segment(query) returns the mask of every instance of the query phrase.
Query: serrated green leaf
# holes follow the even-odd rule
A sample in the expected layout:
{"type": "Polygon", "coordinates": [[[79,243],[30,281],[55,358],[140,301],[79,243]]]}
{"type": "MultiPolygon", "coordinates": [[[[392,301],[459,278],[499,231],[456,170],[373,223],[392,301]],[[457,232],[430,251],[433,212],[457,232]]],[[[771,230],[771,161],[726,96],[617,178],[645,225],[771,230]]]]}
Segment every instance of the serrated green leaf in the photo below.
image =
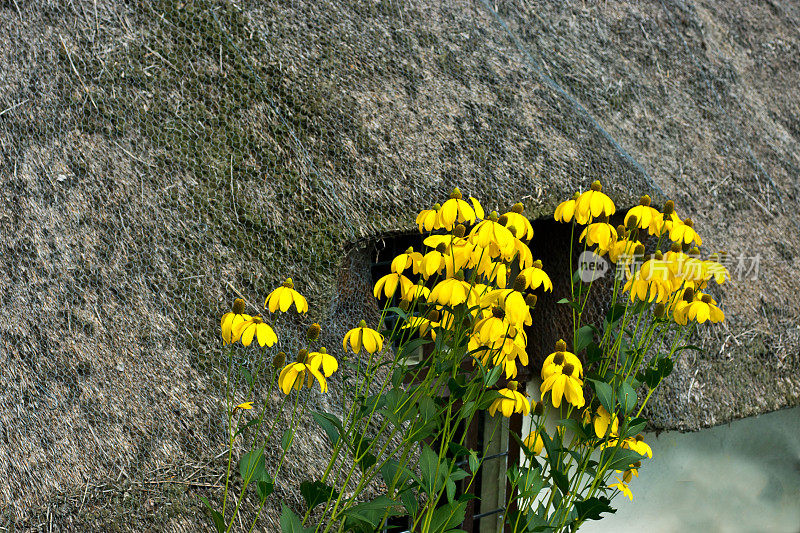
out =
{"type": "Polygon", "coordinates": [[[313,482],[303,481],[300,486],[300,491],[306,503],[308,510],[311,510],[320,504],[336,498],[340,494],[331,487],[317,480],[313,482]]]}
{"type": "Polygon", "coordinates": [[[265,471],[265,462],[262,449],[246,452],[241,458],[239,464],[239,468],[240,474],[245,482],[262,479],[263,474],[265,471]]]}
{"type": "Polygon", "coordinates": [[[576,354],[583,350],[593,341],[594,337],[595,330],[594,326],[588,325],[584,325],[576,332],[574,345],[574,350],[576,354]]]}
{"type": "Polygon", "coordinates": [[[467,502],[452,501],[446,505],[440,507],[435,510],[431,518],[429,532],[432,533],[442,533],[447,532],[463,523],[465,516],[467,502]]]}
{"type": "Polygon", "coordinates": [[[313,528],[303,528],[301,519],[286,505],[282,503],[282,512],[280,518],[281,533],[307,533],[314,530],[313,528]]]}
{"type": "Polygon", "coordinates": [[[617,511],[610,506],[610,499],[601,496],[599,497],[592,497],[575,503],[575,510],[579,521],[590,520],[599,520],[602,518],[601,513],[614,513],[617,511]]]}
{"type": "Polygon", "coordinates": [[[200,496],[201,499],[211,513],[212,523],[214,527],[218,533],[224,533],[226,529],[224,518],[220,512],[216,511],[205,497],[200,496]]]}
{"type": "Polygon", "coordinates": [[[385,495],[382,495],[370,501],[360,503],[350,508],[343,513],[345,516],[365,522],[376,528],[381,522],[384,515],[388,513],[388,516],[395,516],[401,513],[395,508],[396,503],[385,495]]]}
{"type": "Polygon", "coordinates": [[[643,456],[632,450],[619,447],[610,447],[603,450],[600,457],[600,464],[611,470],[627,470],[632,465],[638,461],[642,460],[643,456]]]}

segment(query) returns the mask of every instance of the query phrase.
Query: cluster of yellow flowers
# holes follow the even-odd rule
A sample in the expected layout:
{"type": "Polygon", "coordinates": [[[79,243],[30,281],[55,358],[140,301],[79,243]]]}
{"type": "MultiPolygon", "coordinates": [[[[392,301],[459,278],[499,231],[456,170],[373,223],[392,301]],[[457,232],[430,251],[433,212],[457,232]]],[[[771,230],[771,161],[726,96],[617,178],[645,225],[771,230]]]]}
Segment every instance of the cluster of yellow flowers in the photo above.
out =
{"type": "Polygon", "coordinates": [[[629,293],[631,301],[640,300],[664,304],[666,314],[679,324],[686,325],[688,321],[705,322],[721,322],[725,316],[710,295],[701,292],[712,278],[720,285],[730,278],[728,270],[715,259],[703,260],[699,258],[699,247],[703,243],[690,218],[679,218],[671,201],[666,202],[661,212],[650,206],[652,200],[646,195],[641,198],[640,204],[630,209],[624,217],[624,224],[614,227],[608,220],[617,211],[613,201],[603,193],[600,181],[595,181],[589,190],[561,203],[556,209],[554,217],[557,221],[578,223],[585,226],[578,239],[600,256],[608,254],[609,260],[623,266],[626,279],[623,290],[629,293]],[[667,253],[657,251],[645,260],[645,246],[639,239],[645,240],[649,236],[658,239],[657,248],[666,240],[672,241],[667,253]]]}
{"type": "MultiPolygon", "coordinates": [[[[280,372],[277,380],[279,389],[287,395],[293,390],[300,390],[304,387],[311,388],[316,379],[323,393],[328,391],[327,378],[337,371],[339,364],[336,358],[327,352],[324,346],[315,351],[301,349],[298,353],[296,360],[285,365],[280,372]]],[[[225,314],[221,320],[221,333],[224,345],[239,342],[245,346],[249,346],[255,338],[260,346],[273,347],[277,342],[278,338],[272,327],[266,323],[261,315],[252,316],[244,313],[245,301],[238,297],[234,302],[232,311],[225,314]]],[[[288,278],[284,283],[269,294],[264,305],[271,313],[288,311],[293,304],[298,313],[308,313],[308,302],[294,287],[292,280],[288,278]]],[[[346,351],[348,340],[352,350],[357,354],[362,348],[371,353],[381,351],[383,346],[383,336],[376,331],[366,327],[366,323],[362,320],[358,327],[351,330],[344,336],[343,347],[346,351]]],[[[314,324],[308,328],[307,340],[312,341],[318,340],[320,332],[319,324],[314,324]]],[[[285,354],[281,351],[272,361],[277,368],[285,364],[285,354]]],[[[251,409],[245,403],[236,408],[251,409]]]]}
{"type": "MultiPolygon", "coordinates": [[[[537,299],[531,291],[538,288],[552,291],[552,282],[542,268],[542,261],[535,261],[527,244],[533,236],[532,224],[522,214],[523,206],[519,203],[502,215],[492,211],[487,217],[479,202],[474,198],[465,201],[456,187],[448,200],[420,213],[415,220],[421,233],[433,232],[422,241],[428,250],[423,254],[410,248],[391,262],[391,272],[378,280],[374,288],[375,297],[399,297],[401,305],[410,312],[402,328],[412,328],[435,339],[438,332],[468,327],[468,350],[475,364],[502,366],[508,380],[517,376],[517,363],[528,365],[527,340],[523,327],[532,324],[531,310],[537,299]],[[464,306],[465,321],[455,325],[454,312],[457,306],[464,306]],[[419,275],[416,283],[406,275],[419,275]]],[[[508,417],[514,412],[530,412],[530,401],[516,389],[513,380],[489,409],[492,414],[498,411],[508,417]]]]}

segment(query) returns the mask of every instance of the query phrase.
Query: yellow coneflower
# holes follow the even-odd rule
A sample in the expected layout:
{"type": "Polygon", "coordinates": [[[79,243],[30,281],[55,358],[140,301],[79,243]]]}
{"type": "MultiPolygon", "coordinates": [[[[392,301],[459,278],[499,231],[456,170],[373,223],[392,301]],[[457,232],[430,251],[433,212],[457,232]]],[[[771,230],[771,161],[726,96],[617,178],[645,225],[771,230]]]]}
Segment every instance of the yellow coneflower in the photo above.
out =
{"type": "Polygon", "coordinates": [[[563,397],[568,402],[578,408],[585,406],[585,401],[582,388],[584,382],[579,378],[577,368],[569,362],[562,365],[549,365],[548,372],[553,371],[543,382],[540,388],[541,395],[544,395],[547,391],[551,391],[551,400],[554,407],[559,408],[563,397]]]}
{"type": "Polygon", "coordinates": [[[317,369],[321,369],[323,374],[326,378],[330,376],[338,370],[338,362],[335,357],[334,357],[327,352],[326,348],[322,347],[318,352],[310,352],[308,355],[308,367],[313,367],[317,369]]]}
{"type": "Polygon", "coordinates": [[[623,259],[625,265],[629,265],[633,260],[634,249],[643,244],[637,240],[630,240],[623,238],[613,243],[608,252],[609,258],[613,263],[617,263],[621,259],[623,259]]]}
{"type": "Polygon", "coordinates": [[[585,238],[587,246],[592,246],[597,245],[598,249],[601,255],[611,249],[618,237],[616,229],[610,224],[603,221],[591,224],[583,230],[579,237],[579,242],[583,242],[585,238]]]}
{"type": "Polygon", "coordinates": [[[520,275],[524,277],[527,288],[532,290],[542,286],[543,290],[552,292],[553,288],[553,285],[551,280],[547,274],[542,268],[542,261],[536,260],[531,267],[521,270],[520,275]]]}
{"type": "Polygon", "coordinates": [[[537,456],[541,454],[544,444],[543,440],[539,432],[535,431],[529,434],[526,438],[523,443],[526,448],[531,451],[537,456]]]}
{"type": "Polygon", "coordinates": [[[234,302],[232,311],[224,314],[221,320],[221,333],[224,344],[229,344],[238,340],[238,338],[233,338],[232,332],[237,325],[251,319],[250,315],[244,313],[245,303],[243,299],[237,298],[234,302]]]}
{"type": "Polygon", "coordinates": [[[592,221],[592,219],[605,215],[610,216],[614,214],[616,209],[614,203],[607,195],[602,192],[602,184],[598,181],[594,181],[591,185],[589,190],[583,193],[578,197],[575,208],[575,219],[580,224],[586,224],[592,221]]]}
{"type": "Polygon", "coordinates": [[[515,334],[513,326],[505,320],[505,313],[500,307],[494,307],[490,316],[480,320],[474,325],[473,330],[479,341],[484,344],[489,344],[493,343],[502,337],[508,334],[510,329],[515,334]]]}
{"type": "Polygon", "coordinates": [[[363,347],[368,353],[373,353],[382,351],[384,337],[381,334],[367,326],[366,322],[363,319],[356,328],[352,329],[346,333],[343,339],[343,349],[346,349],[349,340],[351,348],[354,353],[358,354],[363,347]]]}
{"type": "Polygon", "coordinates": [[[555,373],[560,372],[563,367],[568,364],[574,368],[578,378],[583,378],[583,369],[581,361],[574,353],[567,351],[565,342],[561,339],[556,344],[556,351],[548,355],[545,359],[542,365],[541,377],[543,381],[555,373]]]}
{"type": "Polygon", "coordinates": [[[616,476],[618,483],[613,484],[609,485],[609,488],[616,488],[626,496],[633,502],[633,496],[631,491],[627,484],[623,480],[616,476]]]}
{"type": "Polygon", "coordinates": [[[270,312],[276,312],[279,308],[281,312],[287,312],[293,303],[299,313],[306,313],[308,309],[307,299],[294,289],[293,283],[291,278],[287,278],[285,282],[279,287],[272,291],[268,296],[265,302],[265,308],[268,308],[270,312]]]}
{"type": "Polygon", "coordinates": [[[392,260],[391,265],[391,271],[401,275],[406,269],[411,268],[414,274],[418,274],[420,269],[420,264],[422,260],[422,254],[413,250],[413,247],[409,247],[404,253],[399,255],[392,260]]]}
{"type": "Polygon", "coordinates": [[[288,364],[281,372],[278,378],[278,384],[280,389],[283,393],[288,395],[292,389],[301,390],[306,383],[310,389],[315,377],[320,385],[320,391],[324,393],[328,390],[326,378],[320,373],[319,368],[308,364],[308,355],[304,353],[303,358],[305,362],[293,362],[288,364]]]}
{"type": "Polygon", "coordinates": [[[253,408],[252,403],[254,402],[250,401],[249,402],[245,402],[238,405],[234,408],[234,412],[237,410],[250,410],[253,408]]]}
{"type": "Polygon", "coordinates": [[[572,219],[576,209],[579,193],[575,193],[572,198],[559,204],[554,213],[554,220],[561,222],[570,222],[572,219]]]}
{"type": "Polygon", "coordinates": [[[629,226],[632,221],[636,221],[636,226],[640,229],[647,229],[650,234],[658,234],[662,221],[663,215],[651,206],[651,198],[647,195],[643,195],[640,200],[640,204],[630,209],[625,216],[624,222],[625,226],[629,226]]]}
{"type": "Polygon", "coordinates": [[[256,315],[245,321],[237,324],[232,331],[234,337],[240,340],[244,346],[249,346],[252,342],[254,337],[257,338],[258,343],[262,348],[266,345],[270,347],[274,345],[277,341],[277,336],[272,328],[268,324],[264,323],[261,315],[256,315]]]}
{"type": "Polygon", "coordinates": [[[440,244],[436,249],[432,250],[425,254],[420,263],[420,273],[427,279],[436,274],[440,274],[447,268],[449,273],[451,260],[449,255],[445,255],[446,247],[444,244],[440,244]]]}
{"type": "Polygon", "coordinates": [[[520,202],[513,206],[511,211],[504,214],[505,220],[505,225],[514,235],[517,239],[524,240],[530,240],[534,234],[533,228],[529,220],[522,214],[523,206],[520,202]]]}
{"type": "Polygon", "coordinates": [[[533,256],[531,251],[529,247],[524,243],[518,239],[515,239],[514,247],[516,251],[519,263],[520,269],[528,268],[534,264],[533,256]]]}
{"type": "Polygon", "coordinates": [[[380,297],[381,291],[387,298],[391,298],[394,294],[399,286],[401,295],[405,294],[414,286],[413,282],[402,274],[390,273],[379,279],[374,288],[373,293],[376,299],[380,297]]]}
{"type": "Polygon", "coordinates": [[[498,216],[496,212],[492,212],[489,217],[476,225],[470,232],[470,241],[474,244],[482,248],[486,248],[492,245],[496,246],[498,250],[504,257],[511,258],[516,254],[515,243],[515,236],[504,226],[498,223],[498,216]]]}
{"type": "Polygon", "coordinates": [[[415,219],[421,233],[425,231],[429,232],[443,227],[441,221],[441,205],[438,203],[434,205],[432,209],[421,211],[415,219]]]}
{"type": "Polygon", "coordinates": [[[449,231],[452,230],[456,223],[475,223],[477,219],[483,219],[483,209],[475,198],[470,198],[472,206],[462,199],[463,197],[459,189],[455,187],[449,199],[443,204],[440,212],[440,216],[443,227],[449,231]]]}
{"type": "Polygon", "coordinates": [[[669,230],[669,234],[670,240],[681,243],[689,244],[695,242],[698,246],[702,244],[702,239],[693,227],[692,219],[688,218],[681,222],[678,221],[671,224],[671,228],[669,230]]]}
{"type": "Polygon", "coordinates": [[[411,302],[417,299],[422,300],[426,299],[430,293],[430,289],[423,285],[421,281],[416,284],[402,296],[402,299],[411,302]]]}
{"type": "Polygon", "coordinates": [[[609,414],[607,410],[603,406],[599,406],[597,409],[593,424],[595,432],[598,438],[602,438],[606,437],[607,433],[611,436],[617,437],[618,431],[619,421],[617,416],[609,414]],[[611,429],[610,433],[608,433],[610,427],[611,429]]]}
{"type": "Polygon", "coordinates": [[[673,314],[674,319],[678,324],[685,325],[691,320],[701,323],[709,321],[715,324],[724,320],[724,314],[710,295],[701,293],[700,291],[693,292],[691,301],[687,301],[685,298],[677,302],[674,309],[673,314]]]}
{"type": "Polygon", "coordinates": [[[496,289],[485,293],[480,299],[480,305],[483,307],[494,305],[501,307],[505,314],[505,319],[510,323],[520,329],[525,325],[532,325],[532,318],[530,312],[530,308],[521,292],[511,289],[496,289]]]}
{"type": "Polygon", "coordinates": [[[493,417],[498,410],[506,417],[510,417],[513,413],[520,413],[524,415],[530,414],[530,403],[523,393],[518,392],[518,383],[515,381],[509,381],[506,387],[498,391],[502,397],[495,399],[488,409],[490,415],[493,417]]]}
{"type": "Polygon", "coordinates": [[[467,302],[468,296],[470,294],[471,286],[463,280],[463,274],[460,279],[456,277],[444,280],[435,285],[428,297],[428,302],[434,302],[443,305],[455,306],[467,302]]]}

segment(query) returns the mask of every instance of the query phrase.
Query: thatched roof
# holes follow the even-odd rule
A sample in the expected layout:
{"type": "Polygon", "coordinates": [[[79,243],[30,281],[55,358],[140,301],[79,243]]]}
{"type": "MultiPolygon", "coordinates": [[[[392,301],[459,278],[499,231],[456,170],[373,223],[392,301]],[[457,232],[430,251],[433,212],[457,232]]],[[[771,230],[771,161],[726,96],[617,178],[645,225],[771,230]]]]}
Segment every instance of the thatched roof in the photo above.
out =
{"type": "MultiPolygon", "coordinates": [[[[0,509],[29,525],[56,521],[64,529],[194,530],[201,511],[195,496],[183,494],[217,482],[195,474],[220,452],[218,317],[239,292],[254,303],[289,274],[311,299],[313,318],[324,322],[329,346],[361,316],[370,314],[368,246],[383,234],[411,227],[414,212],[443,197],[454,185],[500,209],[521,198],[530,217],[546,216],[560,200],[598,177],[621,206],[646,192],[661,201],[669,197],[703,229],[707,249],[761,255],[759,279],[731,284],[720,292],[729,323],[702,336],[707,352],[684,359],[653,406],[660,427],[693,429],[798,403],[800,397],[797,250],[800,36],[797,32],[798,8],[787,3],[677,2],[532,5],[526,2],[235,2],[207,0],[118,1],[52,0],[45,2],[5,2],[0,8],[0,285],[4,299],[0,347],[0,467],[0,509]]],[[[313,469],[323,453],[322,439],[309,443],[293,468],[313,469]]],[[[302,324],[285,324],[285,339],[302,324]]]]}

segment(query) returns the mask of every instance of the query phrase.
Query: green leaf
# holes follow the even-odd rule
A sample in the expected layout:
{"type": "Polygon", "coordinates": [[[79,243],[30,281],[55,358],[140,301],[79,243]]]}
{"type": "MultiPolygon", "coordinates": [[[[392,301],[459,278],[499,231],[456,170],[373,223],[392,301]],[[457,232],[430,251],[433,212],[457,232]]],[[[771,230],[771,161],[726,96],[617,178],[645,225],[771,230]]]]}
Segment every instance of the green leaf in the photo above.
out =
{"type": "Polygon", "coordinates": [[[616,303],[607,311],[604,321],[604,329],[608,326],[616,324],[624,315],[627,307],[625,304],[616,303]]]}
{"type": "Polygon", "coordinates": [[[477,471],[480,466],[480,462],[477,456],[477,452],[473,450],[470,453],[468,460],[469,465],[470,469],[473,474],[477,472],[477,471]]]}
{"type": "Polygon", "coordinates": [[[624,414],[627,415],[635,408],[638,399],[635,391],[627,381],[625,381],[620,385],[618,392],[619,402],[624,414]]]}
{"type": "Polygon", "coordinates": [[[262,501],[266,499],[274,490],[274,480],[268,472],[264,471],[262,474],[261,479],[256,480],[256,491],[259,497],[262,501]]]}
{"type": "Polygon", "coordinates": [[[602,496],[600,497],[592,497],[575,503],[575,510],[579,521],[590,520],[599,520],[602,518],[601,513],[614,513],[617,511],[610,506],[610,499],[602,496]]]}
{"type": "Polygon", "coordinates": [[[467,502],[462,502],[454,501],[436,509],[431,517],[429,533],[442,533],[447,532],[463,523],[465,516],[467,502]]]}
{"type": "Polygon", "coordinates": [[[600,464],[606,466],[607,469],[612,470],[627,470],[632,465],[638,461],[642,460],[645,457],[632,450],[625,449],[620,447],[610,447],[603,450],[600,459],[600,464]]]}
{"type": "Polygon", "coordinates": [[[291,427],[283,433],[281,440],[282,450],[288,450],[291,445],[293,441],[293,437],[294,431],[291,427]]]}
{"type": "Polygon", "coordinates": [[[443,468],[440,467],[438,455],[427,445],[423,444],[422,450],[420,454],[419,466],[422,479],[422,488],[429,496],[438,492],[438,488],[441,484],[439,480],[444,481],[443,468]]]}
{"type": "Polygon", "coordinates": [[[595,342],[591,342],[586,349],[586,360],[587,364],[589,364],[600,361],[603,356],[603,352],[600,348],[595,342]]]}
{"type": "Polygon", "coordinates": [[[281,533],[307,533],[315,530],[313,528],[303,528],[301,519],[286,505],[282,503],[282,513],[280,519],[281,533]]]}
{"type": "MultiPolygon", "coordinates": [[[[450,392],[450,396],[455,399],[459,399],[463,397],[467,389],[462,382],[461,385],[457,380],[457,379],[449,378],[447,385],[450,392]]],[[[464,376],[462,375],[457,376],[463,381],[464,376]]]]}
{"type": "Polygon", "coordinates": [[[609,384],[598,380],[591,380],[596,394],[599,400],[608,413],[614,413],[616,404],[614,400],[613,389],[609,384]]]}
{"type": "Polygon", "coordinates": [[[436,418],[437,410],[436,404],[430,396],[422,396],[419,401],[419,410],[420,414],[424,419],[429,420],[436,418]]]}
{"type": "Polygon", "coordinates": [[[499,379],[504,369],[502,365],[498,365],[493,368],[485,375],[484,380],[484,385],[488,388],[493,386],[499,379]]]}
{"type": "Polygon", "coordinates": [[[385,495],[382,495],[370,501],[360,503],[352,507],[343,513],[346,516],[361,521],[365,522],[375,528],[380,524],[384,515],[388,513],[388,516],[395,516],[402,513],[395,509],[396,503],[385,495]]]}
{"type": "Polygon", "coordinates": [[[225,521],[221,513],[212,508],[212,507],[208,500],[204,496],[199,496],[210,512],[213,524],[215,528],[218,533],[224,533],[226,529],[225,521]]]}
{"type": "Polygon", "coordinates": [[[241,458],[239,464],[239,470],[242,477],[246,482],[262,479],[265,469],[265,461],[262,450],[256,450],[245,453],[241,458]]]}
{"type": "Polygon", "coordinates": [[[380,470],[381,475],[388,488],[394,484],[395,489],[405,487],[409,480],[415,481],[418,485],[419,482],[415,474],[405,467],[400,467],[399,462],[395,459],[390,459],[384,463],[380,470]]]}
{"type": "Polygon", "coordinates": [[[240,370],[240,373],[245,379],[249,386],[253,387],[253,379],[252,375],[248,369],[244,367],[240,367],[239,372],[240,370]]]}
{"type": "Polygon", "coordinates": [[[533,498],[539,493],[544,486],[545,482],[539,470],[535,469],[524,468],[520,470],[518,480],[518,489],[522,498],[533,498]]]}
{"type": "Polygon", "coordinates": [[[642,432],[645,428],[648,422],[646,418],[641,417],[637,418],[633,418],[621,427],[621,434],[623,438],[628,437],[634,436],[642,432]]]}
{"type": "Polygon", "coordinates": [[[663,358],[658,360],[657,369],[658,374],[661,380],[662,379],[668,376],[672,373],[674,367],[674,363],[672,359],[668,358],[663,358]]]}
{"type": "Polygon", "coordinates": [[[595,330],[597,329],[593,326],[589,325],[584,325],[576,332],[574,349],[576,354],[587,348],[592,341],[593,343],[595,330]]]}
{"type": "Polygon", "coordinates": [[[417,513],[419,508],[419,504],[417,499],[412,490],[405,490],[401,495],[401,500],[405,508],[410,516],[415,516],[417,513]]]}
{"type": "Polygon", "coordinates": [[[319,481],[310,482],[305,481],[300,484],[300,491],[307,505],[308,510],[311,510],[320,504],[336,498],[340,495],[331,487],[319,481]]]}
{"type": "Polygon", "coordinates": [[[312,416],[317,423],[325,432],[333,445],[336,445],[343,431],[342,425],[339,419],[335,415],[320,411],[312,413],[312,416]]]}

